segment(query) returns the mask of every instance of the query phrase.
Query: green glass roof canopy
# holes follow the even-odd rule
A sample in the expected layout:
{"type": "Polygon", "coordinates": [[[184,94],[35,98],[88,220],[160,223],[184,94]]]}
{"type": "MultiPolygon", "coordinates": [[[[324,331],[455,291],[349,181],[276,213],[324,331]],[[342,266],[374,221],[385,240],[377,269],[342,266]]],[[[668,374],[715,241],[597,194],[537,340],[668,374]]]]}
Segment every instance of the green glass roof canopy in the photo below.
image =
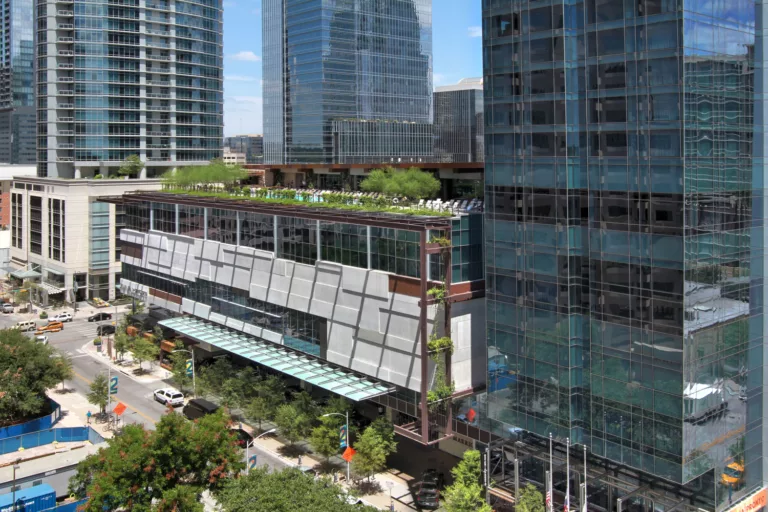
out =
{"type": "Polygon", "coordinates": [[[227,351],[345,397],[354,401],[360,401],[394,391],[394,387],[356,374],[350,370],[339,368],[329,363],[270,342],[216,324],[191,317],[180,317],[160,321],[159,325],[173,330],[184,336],[203,342],[227,351]]]}

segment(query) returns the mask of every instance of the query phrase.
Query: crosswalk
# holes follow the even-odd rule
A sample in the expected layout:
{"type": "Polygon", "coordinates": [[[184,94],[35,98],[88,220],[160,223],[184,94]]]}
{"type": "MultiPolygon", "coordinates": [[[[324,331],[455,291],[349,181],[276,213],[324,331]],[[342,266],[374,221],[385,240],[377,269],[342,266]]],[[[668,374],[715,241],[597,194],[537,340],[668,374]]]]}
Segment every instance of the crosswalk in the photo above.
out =
{"type": "Polygon", "coordinates": [[[75,339],[88,339],[92,340],[96,337],[97,323],[84,320],[76,320],[64,324],[64,329],[58,333],[51,333],[49,337],[53,343],[57,338],[66,339],[67,341],[71,341],[75,339]]]}

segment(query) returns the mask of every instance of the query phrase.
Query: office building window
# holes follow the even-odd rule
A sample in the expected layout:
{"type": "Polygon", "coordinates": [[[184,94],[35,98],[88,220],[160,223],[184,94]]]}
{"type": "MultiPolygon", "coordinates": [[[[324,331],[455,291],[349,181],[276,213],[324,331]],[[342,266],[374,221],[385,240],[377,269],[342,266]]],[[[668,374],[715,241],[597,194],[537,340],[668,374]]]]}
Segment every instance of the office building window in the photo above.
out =
{"type": "Polygon", "coordinates": [[[12,243],[13,247],[21,249],[23,242],[23,199],[22,194],[12,193],[11,198],[12,234],[12,243]]]}
{"type": "Polygon", "coordinates": [[[125,205],[125,220],[127,229],[133,230],[145,233],[150,230],[150,211],[149,204],[145,202],[135,203],[137,202],[131,202],[125,205]]]}
{"type": "Polygon", "coordinates": [[[207,239],[210,240],[234,245],[237,244],[237,213],[236,211],[213,208],[208,209],[207,232],[207,239]]]}
{"type": "Polygon", "coordinates": [[[200,207],[195,207],[183,205],[179,205],[179,234],[196,238],[204,238],[204,208],[200,207]]]}
{"type": "Polygon", "coordinates": [[[420,277],[420,264],[419,233],[388,228],[381,228],[371,227],[371,267],[375,269],[412,277],[420,277]]]}
{"type": "Polygon", "coordinates": [[[65,227],[64,223],[65,215],[65,201],[60,199],[54,199],[48,198],[48,241],[49,245],[48,249],[48,257],[57,261],[65,262],[65,227]]]}
{"type": "Polygon", "coordinates": [[[151,203],[152,213],[154,217],[153,222],[154,222],[153,229],[157,231],[174,234],[176,233],[176,204],[158,203],[151,203]]]}
{"type": "Polygon", "coordinates": [[[302,263],[313,265],[317,259],[317,221],[290,217],[278,217],[279,252],[278,257],[289,259],[302,263]]]}
{"type": "Polygon", "coordinates": [[[42,230],[42,198],[38,196],[29,196],[30,202],[30,252],[35,254],[42,255],[42,230]]]}
{"type": "Polygon", "coordinates": [[[322,260],[330,261],[356,267],[367,268],[367,230],[366,226],[328,222],[320,222],[322,260]]]}
{"type": "Polygon", "coordinates": [[[275,252],[275,247],[274,216],[265,215],[247,212],[240,212],[240,245],[266,251],[275,252]]]}

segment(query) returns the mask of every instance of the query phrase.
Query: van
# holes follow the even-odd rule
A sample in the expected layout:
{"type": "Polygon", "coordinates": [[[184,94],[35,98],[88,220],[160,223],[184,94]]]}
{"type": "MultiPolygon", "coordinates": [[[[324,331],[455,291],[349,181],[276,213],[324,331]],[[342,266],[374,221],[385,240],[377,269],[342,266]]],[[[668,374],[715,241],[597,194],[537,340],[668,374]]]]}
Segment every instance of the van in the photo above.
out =
{"type": "Polygon", "coordinates": [[[191,421],[216,412],[219,408],[219,406],[205,399],[191,399],[183,408],[182,412],[185,417],[191,421]]]}
{"type": "Polygon", "coordinates": [[[29,321],[22,321],[18,322],[15,326],[15,328],[20,330],[23,331],[33,331],[37,329],[37,327],[36,322],[32,320],[27,320],[29,321]]]}

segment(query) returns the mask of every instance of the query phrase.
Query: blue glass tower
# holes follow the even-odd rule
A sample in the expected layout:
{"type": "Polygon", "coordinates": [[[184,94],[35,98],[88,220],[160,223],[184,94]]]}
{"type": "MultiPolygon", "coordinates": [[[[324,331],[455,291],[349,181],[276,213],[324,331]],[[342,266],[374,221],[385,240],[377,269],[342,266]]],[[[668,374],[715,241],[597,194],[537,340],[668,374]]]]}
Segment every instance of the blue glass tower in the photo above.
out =
{"type": "Polygon", "coordinates": [[[679,484],[719,511],[763,485],[763,365],[764,150],[762,2],[731,1],[619,0],[549,1],[483,0],[486,145],[487,264],[489,356],[503,359],[516,377],[500,383],[489,374],[488,411],[492,431],[502,433],[516,427],[544,436],[586,445],[590,453],[652,477],[679,484]]]}
{"type": "Polygon", "coordinates": [[[263,32],[264,130],[265,163],[278,164],[307,163],[370,163],[426,159],[432,154],[432,47],[431,0],[338,0],[334,2],[307,2],[299,0],[264,0],[263,5],[263,32]]]}

